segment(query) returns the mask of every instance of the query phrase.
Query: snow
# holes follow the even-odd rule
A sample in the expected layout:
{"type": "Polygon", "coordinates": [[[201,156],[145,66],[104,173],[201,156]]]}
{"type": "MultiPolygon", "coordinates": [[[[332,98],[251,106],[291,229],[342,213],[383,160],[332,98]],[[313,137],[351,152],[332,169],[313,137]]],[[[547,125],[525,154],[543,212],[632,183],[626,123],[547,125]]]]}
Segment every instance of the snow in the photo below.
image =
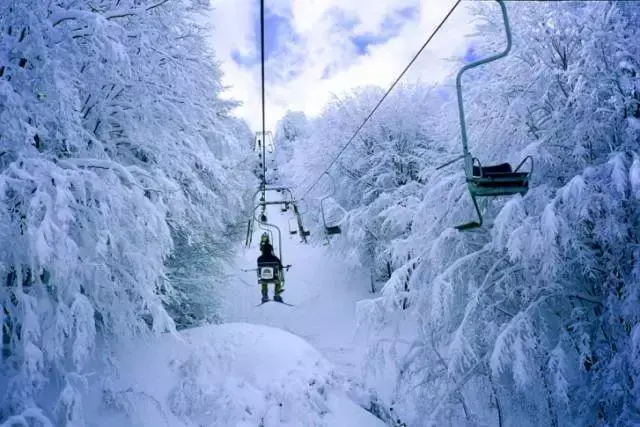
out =
{"type": "MultiPolygon", "coordinates": [[[[100,391],[94,391],[89,398],[92,427],[121,426],[352,426],[374,427],[386,425],[354,401],[366,406],[363,390],[354,390],[357,361],[361,354],[353,339],[356,301],[367,297],[367,275],[331,258],[325,248],[298,244],[296,239],[285,238],[283,262],[294,264],[286,278],[284,295],[293,307],[271,302],[258,307],[261,292],[255,281],[255,272],[231,274],[227,291],[226,317],[229,323],[194,328],[152,339],[142,344],[137,340],[120,349],[117,359],[119,378],[100,391]],[[320,276],[331,280],[313,280],[320,276]]],[[[255,245],[241,253],[238,263],[247,268],[254,267],[257,249],[255,245]]],[[[270,211],[270,218],[286,221],[285,217],[270,211]]],[[[254,242],[259,241],[260,230],[256,230],[254,242]]]]}
{"type": "MultiPolygon", "coordinates": [[[[364,87],[338,95],[315,118],[292,112],[277,126],[267,180],[283,179],[308,198],[300,205],[315,243],[323,243],[320,208],[325,195],[326,220],[343,228],[327,247],[305,245],[286,233],[287,216],[272,208],[269,216],[285,233],[284,262],[295,264],[287,277],[285,297],[294,307],[271,303],[256,308],[260,294],[253,275],[240,269],[255,266],[256,248],[242,249],[233,271],[223,272],[239,243],[248,198],[257,185],[251,129],[232,117],[235,101],[223,101],[221,73],[205,41],[206,27],[193,24],[209,10],[205,1],[160,1],[147,8],[144,0],[101,0],[96,8],[85,2],[0,1],[0,80],[0,236],[5,244],[0,247],[2,350],[0,365],[0,426],[376,425],[372,413],[391,425],[637,425],[640,390],[640,286],[640,169],[638,103],[640,43],[640,8],[632,2],[542,2],[511,2],[514,54],[489,67],[477,69],[463,85],[471,152],[486,165],[531,155],[535,162],[527,195],[483,198],[484,226],[467,234],[450,228],[474,216],[461,164],[442,169],[436,167],[460,154],[459,118],[452,77],[436,85],[402,84],[386,96],[383,88],[364,87]],[[386,100],[354,140],[352,131],[384,94],[386,100]],[[369,277],[385,285],[377,298],[371,299],[369,277]]],[[[477,26],[473,40],[482,54],[495,51],[505,42],[496,4],[472,8],[477,26]]]]}
{"type": "MultiPolygon", "coordinates": [[[[285,275],[283,299],[293,307],[271,302],[258,306],[260,302],[260,288],[256,282],[255,272],[241,270],[254,268],[258,254],[257,243],[264,230],[258,227],[254,230],[253,245],[240,253],[234,271],[228,275],[229,285],[224,293],[225,302],[222,315],[225,320],[233,322],[244,322],[268,325],[288,331],[304,339],[312,345],[325,357],[335,365],[338,373],[344,380],[353,395],[366,395],[360,384],[361,368],[366,352],[366,343],[363,337],[356,336],[356,306],[359,301],[372,298],[369,270],[350,264],[334,253],[331,244],[317,245],[325,237],[321,235],[312,235],[310,244],[301,243],[299,236],[288,234],[288,220],[293,217],[291,210],[283,214],[277,206],[268,208],[268,220],[282,230],[282,263],[293,265],[285,275]]],[[[277,193],[267,193],[268,200],[278,200],[277,193]]],[[[353,397],[368,407],[367,397],[353,397]]],[[[269,297],[273,297],[273,286],[269,286],[269,297]]],[[[275,254],[280,254],[276,243],[275,254]]],[[[340,234],[331,239],[341,239],[340,234]]],[[[345,408],[352,404],[343,402],[345,408]]]]}
{"type": "Polygon", "coordinates": [[[174,335],[169,334],[141,345],[137,341],[122,349],[119,356],[120,376],[111,386],[108,399],[96,393],[93,397],[95,415],[90,426],[199,426],[203,425],[218,426],[368,426],[385,425],[348,399],[332,364],[301,338],[282,330],[268,326],[243,323],[227,323],[191,329],[174,335]],[[116,402],[125,395],[129,402],[134,402],[128,418],[106,406],[103,402],[116,402]]]}
{"type": "MultiPolygon", "coordinates": [[[[238,260],[236,272],[229,277],[230,285],[226,291],[226,305],[223,316],[229,321],[239,321],[264,324],[287,330],[307,340],[333,362],[346,368],[353,367],[361,354],[354,339],[356,311],[356,302],[370,297],[369,271],[351,266],[331,254],[331,246],[316,246],[300,243],[297,235],[290,236],[287,232],[286,216],[281,215],[278,208],[269,211],[268,219],[283,229],[283,264],[292,264],[292,268],[286,273],[283,297],[292,307],[272,302],[256,307],[260,300],[260,287],[256,284],[255,271],[241,272],[241,269],[255,268],[256,259],[259,254],[255,243],[263,230],[256,230],[252,247],[244,250],[238,260]]],[[[273,297],[273,285],[268,291],[273,297]]]]}

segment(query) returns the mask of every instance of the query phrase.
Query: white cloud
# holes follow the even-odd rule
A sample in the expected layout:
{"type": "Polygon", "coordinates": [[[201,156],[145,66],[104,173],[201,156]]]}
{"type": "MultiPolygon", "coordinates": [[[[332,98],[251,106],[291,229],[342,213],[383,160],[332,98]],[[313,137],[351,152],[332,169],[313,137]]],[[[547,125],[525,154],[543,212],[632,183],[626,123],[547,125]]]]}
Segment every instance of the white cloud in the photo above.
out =
{"type": "MultiPolygon", "coordinates": [[[[267,7],[279,14],[291,17],[291,25],[298,35],[297,40],[279,40],[280,47],[287,43],[286,52],[272,55],[269,60],[266,77],[267,129],[274,129],[276,123],[287,110],[300,110],[310,115],[317,114],[333,94],[340,94],[360,85],[373,84],[387,88],[402,70],[453,5],[455,0],[317,0],[267,0],[267,7]],[[383,21],[394,11],[411,7],[420,9],[413,20],[409,20],[395,36],[383,44],[369,45],[368,54],[360,56],[349,37],[358,34],[378,34],[383,21]],[[340,16],[358,21],[352,29],[337,24],[336,18],[340,16]],[[335,71],[326,79],[321,79],[326,67],[331,65],[335,71]],[[279,78],[291,72],[296,76],[289,79],[279,78]]],[[[249,69],[236,64],[230,56],[235,49],[246,55],[255,47],[253,28],[258,24],[251,21],[257,17],[253,8],[258,7],[256,0],[211,0],[213,8],[214,48],[225,74],[224,83],[230,87],[225,96],[244,102],[244,106],[236,110],[237,115],[246,119],[256,131],[261,125],[260,99],[260,64],[249,69]]],[[[451,72],[450,57],[463,55],[467,44],[464,36],[473,28],[467,11],[462,3],[402,81],[439,81],[451,72]]]]}

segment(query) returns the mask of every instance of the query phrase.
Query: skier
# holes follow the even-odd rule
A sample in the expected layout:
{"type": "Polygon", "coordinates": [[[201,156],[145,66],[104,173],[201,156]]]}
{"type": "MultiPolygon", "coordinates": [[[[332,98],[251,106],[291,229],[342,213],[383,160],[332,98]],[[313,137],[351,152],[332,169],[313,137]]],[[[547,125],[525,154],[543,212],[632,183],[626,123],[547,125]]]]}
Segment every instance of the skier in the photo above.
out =
{"type": "MultiPolygon", "coordinates": [[[[259,284],[261,284],[262,302],[264,303],[269,301],[268,294],[268,283],[275,283],[274,296],[274,301],[279,302],[283,302],[281,294],[284,291],[283,286],[282,274],[283,266],[280,259],[273,254],[273,248],[266,235],[266,241],[261,240],[260,249],[262,254],[257,258],[259,284]],[[272,279],[263,279],[261,276],[262,267],[272,267],[274,273],[272,279]]],[[[266,232],[263,236],[265,237],[266,232]]]]}
{"type": "Polygon", "coordinates": [[[260,246],[260,250],[262,253],[262,249],[265,243],[270,243],[269,238],[269,236],[267,232],[265,232],[261,235],[260,246]]]}

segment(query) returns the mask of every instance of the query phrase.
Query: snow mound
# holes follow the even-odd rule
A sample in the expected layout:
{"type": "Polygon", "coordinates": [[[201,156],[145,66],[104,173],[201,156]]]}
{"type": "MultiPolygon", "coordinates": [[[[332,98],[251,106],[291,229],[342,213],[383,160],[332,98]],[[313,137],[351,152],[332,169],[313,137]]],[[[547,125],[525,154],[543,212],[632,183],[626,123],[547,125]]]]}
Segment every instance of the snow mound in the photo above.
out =
{"type": "Polygon", "coordinates": [[[332,365],[302,339],[282,330],[266,326],[238,323],[200,327],[184,331],[175,336],[169,335],[124,349],[119,357],[120,377],[95,397],[91,426],[236,426],[240,427],[301,426],[384,426],[382,422],[350,400],[332,365]]]}

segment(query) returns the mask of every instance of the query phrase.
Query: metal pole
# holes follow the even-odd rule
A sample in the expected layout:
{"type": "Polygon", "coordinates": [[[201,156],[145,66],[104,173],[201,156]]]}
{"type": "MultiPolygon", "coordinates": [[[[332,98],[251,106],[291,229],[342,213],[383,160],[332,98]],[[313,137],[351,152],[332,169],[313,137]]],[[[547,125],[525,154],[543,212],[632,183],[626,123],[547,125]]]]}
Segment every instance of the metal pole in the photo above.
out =
{"type": "Polygon", "coordinates": [[[461,81],[463,73],[468,70],[476,67],[505,57],[510,51],[512,44],[512,37],[508,19],[507,10],[503,0],[496,0],[500,6],[502,13],[506,33],[507,43],[505,50],[499,53],[477,61],[468,64],[462,67],[458,73],[456,79],[457,96],[460,120],[464,159],[465,159],[465,172],[467,177],[472,176],[472,159],[468,147],[468,139],[466,127],[463,103],[461,81]]]}
{"type": "Polygon", "coordinates": [[[279,227],[274,224],[269,223],[261,221],[257,218],[255,218],[255,214],[257,209],[259,206],[254,209],[254,220],[258,221],[261,224],[265,226],[274,228],[277,232],[278,236],[278,243],[279,257],[282,263],[282,242],[281,231],[279,227]]]}
{"type": "Polygon", "coordinates": [[[266,202],[266,150],[265,107],[265,60],[264,37],[264,0],[261,0],[260,22],[261,26],[261,80],[262,84],[261,88],[262,104],[262,151],[263,173],[262,186],[264,199],[266,202]]]}

